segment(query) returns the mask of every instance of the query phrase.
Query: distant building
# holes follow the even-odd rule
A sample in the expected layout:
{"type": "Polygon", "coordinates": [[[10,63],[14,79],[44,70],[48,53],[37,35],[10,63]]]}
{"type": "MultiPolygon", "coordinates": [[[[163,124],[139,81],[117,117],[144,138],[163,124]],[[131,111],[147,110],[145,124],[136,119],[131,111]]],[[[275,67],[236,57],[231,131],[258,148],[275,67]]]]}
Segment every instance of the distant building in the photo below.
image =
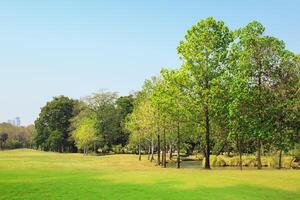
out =
{"type": "Polygon", "coordinates": [[[15,126],[16,126],[20,127],[21,125],[21,121],[20,117],[16,117],[14,121],[15,121],[15,126]]]}
{"type": "Polygon", "coordinates": [[[21,125],[21,121],[20,117],[17,117],[11,120],[8,120],[7,123],[11,124],[11,125],[20,127],[21,125]]]}

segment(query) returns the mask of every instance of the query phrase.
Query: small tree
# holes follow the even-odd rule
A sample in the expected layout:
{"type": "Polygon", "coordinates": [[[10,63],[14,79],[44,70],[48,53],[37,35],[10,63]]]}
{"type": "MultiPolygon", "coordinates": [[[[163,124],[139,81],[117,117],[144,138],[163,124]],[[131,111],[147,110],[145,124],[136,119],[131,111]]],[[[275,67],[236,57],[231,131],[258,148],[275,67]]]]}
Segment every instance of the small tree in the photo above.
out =
{"type": "Polygon", "coordinates": [[[75,143],[78,149],[82,149],[85,155],[88,153],[89,148],[93,146],[96,140],[99,140],[99,134],[97,133],[96,124],[96,118],[93,114],[92,116],[86,117],[85,117],[78,122],[74,130],[72,134],[73,139],[74,137],[75,143]]]}

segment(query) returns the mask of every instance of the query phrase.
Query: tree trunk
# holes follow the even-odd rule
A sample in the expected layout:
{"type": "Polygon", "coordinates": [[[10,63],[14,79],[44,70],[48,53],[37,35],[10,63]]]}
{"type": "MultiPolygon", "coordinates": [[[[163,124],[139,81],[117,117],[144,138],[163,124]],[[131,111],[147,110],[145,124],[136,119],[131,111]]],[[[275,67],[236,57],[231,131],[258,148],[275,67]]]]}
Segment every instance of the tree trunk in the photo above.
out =
{"type": "Polygon", "coordinates": [[[177,167],[179,170],[180,166],[180,145],[181,141],[180,134],[180,130],[179,121],[177,124],[177,167]]]}
{"type": "Polygon", "coordinates": [[[206,145],[205,162],[205,169],[210,169],[210,129],[209,112],[208,105],[206,105],[205,108],[205,135],[206,145]]]}
{"type": "MultiPolygon", "coordinates": [[[[187,147],[186,155],[188,156],[192,155],[194,151],[197,144],[193,142],[188,143],[189,145],[188,149],[187,147]]],[[[199,141],[201,140],[200,138],[199,141]]]]}
{"type": "Polygon", "coordinates": [[[154,140],[152,136],[151,143],[151,156],[150,161],[153,162],[154,158],[154,140]]]}
{"type": "Polygon", "coordinates": [[[243,170],[243,166],[242,153],[243,155],[242,146],[242,142],[240,137],[238,137],[239,142],[238,140],[239,157],[239,165],[241,172],[243,170]]]}
{"type": "Polygon", "coordinates": [[[282,150],[280,150],[279,154],[279,158],[278,169],[281,169],[282,167],[282,150]]]}
{"type": "Polygon", "coordinates": [[[161,165],[161,155],[160,140],[160,136],[158,133],[157,137],[158,141],[157,150],[157,158],[158,156],[157,161],[157,165],[161,165]]]}
{"type": "Polygon", "coordinates": [[[139,161],[141,161],[141,136],[139,133],[139,142],[138,149],[139,157],[139,161]]]}
{"type": "Polygon", "coordinates": [[[164,127],[163,136],[163,168],[166,168],[166,132],[164,127]]]}
{"type": "Polygon", "coordinates": [[[169,159],[172,160],[173,156],[173,151],[172,144],[170,144],[169,151],[169,159]]]}
{"type": "MultiPolygon", "coordinates": [[[[282,149],[280,149],[279,154],[279,158],[278,169],[281,169],[282,167],[282,149]]],[[[280,136],[279,140],[280,144],[282,144],[283,136],[282,137],[282,133],[280,130],[280,134],[279,132],[280,136]]],[[[282,124],[283,118],[284,117],[281,117],[280,124],[282,124]]]]}
{"type": "Polygon", "coordinates": [[[242,153],[240,150],[239,155],[239,163],[240,169],[242,172],[243,168],[243,162],[242,157],[242,153]]]}
{"type": "Polygon", "coordinates": [[[257,143],[257,169],[260,169],[258,170],[262,169],[261,154],[261,140],[258,136],[257,143]]]}
{"type": "Polygon", "coordinates": [[[220,155],[222,154],[220,153],[222,153],[224,149],[227,144],[227,143],[226,139],[225,141],[222,145],[220,149],[216,154],[216,157],[220,155]]]}
{"type": "Polygon", "coordinates": [[[151,154],[151,141],[148,148],[148,160],[150,160],[151,154]]]}

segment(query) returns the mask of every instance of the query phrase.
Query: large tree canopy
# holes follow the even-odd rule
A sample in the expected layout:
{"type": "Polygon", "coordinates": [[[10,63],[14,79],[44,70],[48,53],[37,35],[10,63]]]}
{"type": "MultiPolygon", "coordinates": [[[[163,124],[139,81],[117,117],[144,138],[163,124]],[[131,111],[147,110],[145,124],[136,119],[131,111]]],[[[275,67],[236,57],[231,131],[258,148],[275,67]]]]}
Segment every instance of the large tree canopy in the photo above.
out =
{"type": "Polygon", "coordinates": [[[74,107],[77,101],[64,96],[55,97],[51,102],[49,102],[42,108],[38,118],[35,122],[36,132],[35,141],[38,148],[45,150],[49,150],[63,152],[68,151],[72,152],[76,150],[74,145],[74,141],[69,141],[70,131],[70,122],[71,118],[73,118],[76,113],[74,113],[74,107]]]}

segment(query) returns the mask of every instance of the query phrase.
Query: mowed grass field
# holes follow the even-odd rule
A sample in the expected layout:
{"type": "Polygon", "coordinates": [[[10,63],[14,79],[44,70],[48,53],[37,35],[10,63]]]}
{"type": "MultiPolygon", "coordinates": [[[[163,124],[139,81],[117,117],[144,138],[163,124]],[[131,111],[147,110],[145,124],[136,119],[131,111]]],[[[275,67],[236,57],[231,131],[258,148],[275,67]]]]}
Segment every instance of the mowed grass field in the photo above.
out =
{"type": "Polygon", "coordinates": [[[36,151],[22,149],[24,150],[0,151],[0,199],[31,199],[107,199],[111,200],[118,199],[122,200],[133,199],[141,200],[148,199],[158,200],[161,199],[179,200],[186,199],[190,200],[209,199],[241,199],[245,200],[250,199],[300,199],[300,171],[294,170],[264,170],[260,171],[254,170],[250,170],[240,171],[236,169],[214,169],[209,171],[200,169],[164,169],[155,166],[145,159],[139,163],[136,155],[89,156],[83,156],[80,154],[62,154],[36,151]]]}

